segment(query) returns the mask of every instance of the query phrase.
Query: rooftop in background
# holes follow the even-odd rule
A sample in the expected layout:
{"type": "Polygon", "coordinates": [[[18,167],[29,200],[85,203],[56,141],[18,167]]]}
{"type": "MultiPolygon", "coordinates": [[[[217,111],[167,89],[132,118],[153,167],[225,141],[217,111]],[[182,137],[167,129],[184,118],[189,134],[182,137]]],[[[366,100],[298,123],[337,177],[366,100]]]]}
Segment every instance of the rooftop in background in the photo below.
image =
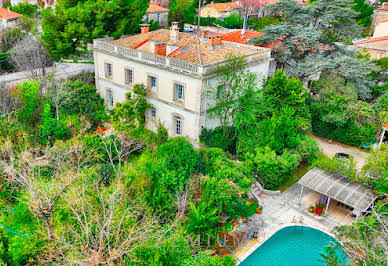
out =
{"type": "Polygon", "coordinates": [[[264,34],[262,33],[257,31],[249,30],[245,30],[245,32],[246,33],[242,34],[242,30],[238,30],[231,32],[227,33],[222,36],[222,40],[225,41],[239,43],[243,44],[247,44],[249,40],[257,37],[257,38],[264,34]]]}
{"type": "Polygon", "coordinates": [[[379,10],[388,11],[388,6],[384,7],[378,8],[375,10],[379,10]]]}
{"type": "Polygon", "coordinates": [[[347,178],[343,176],[338,174],[330,173],[319,168],[314,168],[307,173],[297,182],[301,185],[308,188],[334,199],[347,205],[357,210],[364,212],[369,208],[376,198],[372,191],[365,185],[361,183],[352,181],[347,178]]]}
{"type": "Polygon", "coordinates": [[[376,24],[384,23],[388,22],[388,19],[386,19],[376,22],[376,24]]]}
{"type": "Polygon", "coordinates": [[[158,3],[150,2],[149,6],[147,10],[147,12],[168,12],[169,10],[169,9],[162,6],[161,5],[161,4],[157,2],[158,3]]]}
{"type": "Polygon", "coordinates": [[[238,9],[239,7],[239,5],[235,2],[227,2],[225,3],[214,3],[203,6],[202,8],[207,7],[211,7],[218,11],[219,12],[226,12],[230,11],[234,9],[238,9]]]}
{"type": "MultiPolygon", "coordinates": [[[[388,36],[383,36],[381,37],[377,37],[373,38],[363,41],[362,41],[356,44],[364,44],[376,42],[380,41],[384,41],[388,40],[388,36]]],[[[388,50],[388,47],[387,48],[388,50]]]]}
{"type": "Polygon", "coordinates": [[[0,18],[7,20],[17,18],[22,16],[22,15],[17,13],[4,8],[0,8],[0,18]]]}
{"type": "Polygon", "coordinates": [[[248,56],[268,51],[268,49],[228,43],[222,43],[220,35],[210,35],[207,37],[204,36],[200,37],[196,35],[177,31],[177,37],[174,39],[171,38],[171,30],[162,29],[154,31],[110,41],[111,44],[123,47],[142,51],[151,54],[155,54],[155,45],[165,45],[167,48],[163,55],[167,57],[174,58],[187,62],[199,65],[208,65],[226,60],[230,55],[241,56],[248,56]]]}

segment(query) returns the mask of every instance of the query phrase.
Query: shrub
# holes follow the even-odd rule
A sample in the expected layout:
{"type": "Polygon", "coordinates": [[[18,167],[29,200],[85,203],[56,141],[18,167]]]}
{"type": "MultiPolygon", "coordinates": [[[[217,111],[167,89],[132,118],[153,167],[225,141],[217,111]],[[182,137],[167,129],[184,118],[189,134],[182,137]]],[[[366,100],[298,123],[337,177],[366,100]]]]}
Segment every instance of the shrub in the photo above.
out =
{"type": "Polygon", "coordinates": [[[301,157],[302,162],[306,162],[311,163],[317,159],[318,158],[319,150],[318,142],[312,137],[310,136],[303,135],[299,144],[296,148],[296,151],[301,157]]]}
{"type": "Polygon", "coordinates": [[[277,155],[275,151],[270,149],[268,146],[264,148],[257,148],[255,154],[251,154],[247,160],[247,164],[249,168],[259,179],[264,185],[266,189],[276,190],[280,186],[287,182],[290,177],[291,173],[297,168],[301,160],[301,156],[286,149],[281,155],[277,155]]]}
{"type": "Polygon", "coordinates": [[[50,106],[49,104],[45,104],[43,110],[42,119],[42,123],[39,127],[39,131],[41,136],[41,143],[46,143],[49,141],[60,140],[64,140],[70,137],[70,130],[63,124],[55,118],[52,117],[52,114],[50,110],[50,106]]]}
{"type": "MultiPolygon", "coordinates": [[[[225,151],[232,153],[230,154],[235,154],[236,152],[236,137],[234,136],[230,138],[228,138],[224,137],[223,131],[223,127],[217,127],[213,129],[212,129],[203,128],[199,137],[200,141],[204,142],[208,147],[213,147],[220,148],[225,151]]],[[[228,130],[233,130],[234,132],[234,128],[229,128],[225,129],[228,130]]]]}

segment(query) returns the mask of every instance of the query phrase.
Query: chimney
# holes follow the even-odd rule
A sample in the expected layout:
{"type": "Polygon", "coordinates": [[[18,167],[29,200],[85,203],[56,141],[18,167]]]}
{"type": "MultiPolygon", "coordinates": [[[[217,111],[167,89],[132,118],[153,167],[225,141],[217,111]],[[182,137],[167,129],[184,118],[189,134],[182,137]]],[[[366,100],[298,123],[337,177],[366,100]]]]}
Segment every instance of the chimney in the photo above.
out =
{"type": "Polygon", "coordinates": [[[207,45],[210,50],[214,50],[215,40],[216,37],[214,36],[209,36],[207,39],[207,45]]]}
{"type": "Polygon", "coordinates": [[[206,39],[208,31],[206,30],[205,30],[201,32],[201,37],[202,39],[206,39]]]}
{"type": "Polygon", "coordinates": [[[141,34],[144,34],[149,32],[149,28],[150,24],[140,24],[141,28],[141,34]]]}
{"type": "Polygon", "coordinates": [[[177,41],[179,38],[179,31],[178,22],[172,22],[172,26],[170,28],[170,41],[177,41]]]}
{"type": "Polygon", "coordinates": [[[164,42],[157,42],[159,43],[155,43],[154,50],[155,55],[167,56],[166,55],[166,43],[164,42]]]}
{"type": "Polygon", "coordinates": [[[218,35],[214,36],[214,44],[217,49],[221,49],[222,47],[222,37],[221,35],[218,35]]]}

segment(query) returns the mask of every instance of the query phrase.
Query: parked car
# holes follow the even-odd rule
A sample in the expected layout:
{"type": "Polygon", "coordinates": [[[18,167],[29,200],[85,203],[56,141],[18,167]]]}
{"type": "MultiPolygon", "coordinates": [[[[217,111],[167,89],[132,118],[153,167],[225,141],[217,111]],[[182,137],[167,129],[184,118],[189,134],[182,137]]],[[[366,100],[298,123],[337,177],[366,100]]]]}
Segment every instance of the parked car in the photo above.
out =
{"type": "Polygon", "coordinates": [[[184,28],[184,32],[189,33],[193,33],[194,31],[192,27],[190,26],[185,26],[184,28]]]}

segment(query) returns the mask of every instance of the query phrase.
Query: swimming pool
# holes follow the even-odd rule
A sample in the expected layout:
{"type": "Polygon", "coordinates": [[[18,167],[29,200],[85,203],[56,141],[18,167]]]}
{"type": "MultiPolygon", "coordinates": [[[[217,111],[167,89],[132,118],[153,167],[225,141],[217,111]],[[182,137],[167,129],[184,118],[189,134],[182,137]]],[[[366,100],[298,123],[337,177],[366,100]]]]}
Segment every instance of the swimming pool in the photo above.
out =
{"type": "Polygon", "coordinates": [[[323,247],[328,245],[332,242],[336,241],[333,237],[319,230],[304,226],[288,226],[278,231],[260,246],[239,265],[244,266],[251,266],[255,265],[272,266],[282,266],[289,265],[296,266],[301,265],[305,266],[326,265],[318,260],[321,258],[320,254],[323,253],[323,247]]]}

